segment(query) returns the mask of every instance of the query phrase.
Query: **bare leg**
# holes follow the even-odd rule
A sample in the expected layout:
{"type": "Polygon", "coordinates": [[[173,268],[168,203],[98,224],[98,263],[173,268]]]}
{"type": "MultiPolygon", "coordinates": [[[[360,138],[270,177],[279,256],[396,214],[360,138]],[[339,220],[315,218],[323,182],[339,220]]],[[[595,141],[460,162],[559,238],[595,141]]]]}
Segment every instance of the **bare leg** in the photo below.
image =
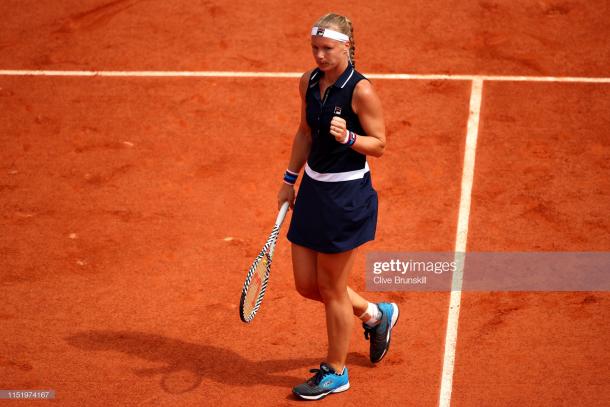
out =
{"type": "MultiPolygon", "coordinates": [[[[302,246],[292,244],[292,254],[293,270],[296,289],[303,297],[317,301],[323,302],[318,287],[317,266],[318,256],[318,252],[302,246]]],[[[347,289],[352,306],[354,315],[358,317],[362,315],[367,310],[368,301],[361,296],[348,286],[347,289]]]]}
{"type": "Polygon", "coordinates": [[[353,326],[353,308],[348,293],[347,282],[355,257],[355,250],[334,254],[319,253],[317,274],[319,292],[325,305],[328,340],[328,354],[326,362],[340,373],[344,368],[353,326]]]}
{"type": "Polygon", "coordinates": [[[348,286],[347,289],[350,300],[352,304],[353,312],[354,316],[360,317],[367,309],[368,301],[361,296],[348,286]]]}

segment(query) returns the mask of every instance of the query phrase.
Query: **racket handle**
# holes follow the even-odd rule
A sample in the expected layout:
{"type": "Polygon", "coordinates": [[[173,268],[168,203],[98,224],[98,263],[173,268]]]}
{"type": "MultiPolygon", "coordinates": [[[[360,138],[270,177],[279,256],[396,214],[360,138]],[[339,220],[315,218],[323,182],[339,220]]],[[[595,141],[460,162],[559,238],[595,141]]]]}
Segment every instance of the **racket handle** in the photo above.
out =
{"type": "Polygon", "coordinates": [[[275,223],[275,225],[280,226],[283,222],[289,207],[289,202],[285,201],[282,205],[280,209],[277,217],[275,223]]]}

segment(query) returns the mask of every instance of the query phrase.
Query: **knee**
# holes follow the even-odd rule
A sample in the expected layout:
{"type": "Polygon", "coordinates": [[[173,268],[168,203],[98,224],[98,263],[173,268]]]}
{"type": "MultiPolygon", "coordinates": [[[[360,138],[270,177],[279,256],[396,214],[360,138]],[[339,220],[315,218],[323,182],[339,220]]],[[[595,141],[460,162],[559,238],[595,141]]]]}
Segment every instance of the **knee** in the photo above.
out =
{"type": "Polygon", "coordinates": [[[319,301],[321,301],[320,294],[317,287],[315,285],[307,284],[301,284],[297,283],[296,285],[296,289],[299,294],[303,297],[309,299],[319,301]]]}
{"type": "Polygon", "coordinates": [[[318,289],[321,299],[326,303],[332,301],[340,301],[348,298],[347,287],[342,287],[335,282],[322,280],[318,280],[318,289]]]}

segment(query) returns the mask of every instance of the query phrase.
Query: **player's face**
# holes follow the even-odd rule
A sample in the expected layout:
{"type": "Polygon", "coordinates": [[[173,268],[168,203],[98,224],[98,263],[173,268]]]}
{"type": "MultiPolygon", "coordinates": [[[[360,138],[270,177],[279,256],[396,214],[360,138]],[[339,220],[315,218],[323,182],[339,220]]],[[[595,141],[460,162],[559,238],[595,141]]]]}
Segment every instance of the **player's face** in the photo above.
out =
{"type": "Polygon", "coordinates": [[[343,43],[339,41],[328,38],[316,36],[312,36],[311,41],[312,53],[318,67],[323,71],[331,69],[335,67],[346,59],[347,55],[346,53],[349,48],[349,43],[343,43]]]}

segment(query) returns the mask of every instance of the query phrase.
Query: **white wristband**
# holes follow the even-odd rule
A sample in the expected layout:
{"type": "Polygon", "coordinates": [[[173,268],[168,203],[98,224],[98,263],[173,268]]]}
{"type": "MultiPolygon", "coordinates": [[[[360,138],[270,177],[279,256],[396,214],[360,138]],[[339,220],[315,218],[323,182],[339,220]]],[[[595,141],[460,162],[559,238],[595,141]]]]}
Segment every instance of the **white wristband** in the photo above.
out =
{"type": "Polygon", "coordinates": [[[345,145],[351,146],[355,143],[357,136],[357,134],[353,132],[346,129],[346,134],[345,138],[340,142],[343,144],[347,144],[345,145]]]}
{"type": "Polygon", "coordinates": [[[349,140],[350,134],[349,130],[346,129],[345,133],[345,137],[341,142],[341,144],[346,144],[349,140]]]}

